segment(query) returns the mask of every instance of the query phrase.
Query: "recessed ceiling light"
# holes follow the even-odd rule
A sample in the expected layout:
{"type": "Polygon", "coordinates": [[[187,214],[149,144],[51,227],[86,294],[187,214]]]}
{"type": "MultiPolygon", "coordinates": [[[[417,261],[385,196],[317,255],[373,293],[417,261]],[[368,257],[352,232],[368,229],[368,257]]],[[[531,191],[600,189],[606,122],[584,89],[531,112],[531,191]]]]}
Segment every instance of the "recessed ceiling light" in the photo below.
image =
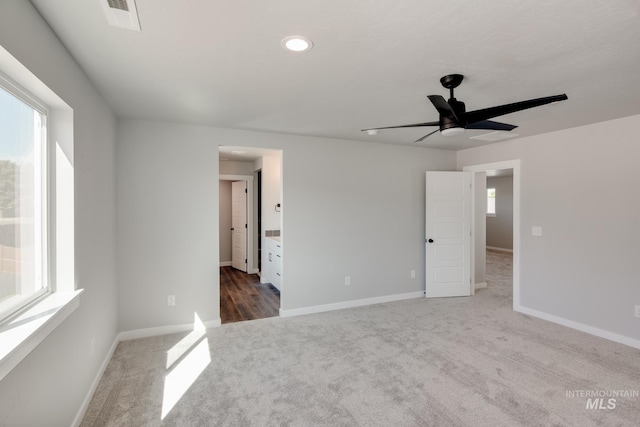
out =
{"type": "Polygon", "coordinates": [[[290,51],[297,52],[302,52],[310,50],[313,46],[313,43],[308,38],[301,36],[289,36],[284,38],[281,42],[281,46],[286,49],[290,51]]]}

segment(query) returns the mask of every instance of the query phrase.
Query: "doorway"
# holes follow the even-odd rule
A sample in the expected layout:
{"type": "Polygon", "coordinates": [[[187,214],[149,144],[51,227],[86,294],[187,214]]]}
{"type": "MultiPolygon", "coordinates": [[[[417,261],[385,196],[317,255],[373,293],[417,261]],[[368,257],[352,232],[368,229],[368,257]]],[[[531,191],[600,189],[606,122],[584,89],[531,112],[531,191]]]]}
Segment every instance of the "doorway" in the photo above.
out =
{"type": "MultiPolygon", "coordinates": [[[[484,182],[484,185],[475,185],[482,188],[481,192],[477,187],[472,198],[472,214],[475,220],[472,221],[473,233],[472,253],[471,258],[473,272],[483,272],[486,262],[486,206],[487,202],[486,177],[489,171],[512,170],[513,199],[512,204],[513,215],[512,236],[512,281],[513,309],[519,311],[520,307],[520,207],[521,176],[520,159],[484,164],[465,166],[462,170],[472,172],[479,177],[483,175],[482,179],[473,182],[484,182]]],[[[475,283],[479,281],[479,277],[472,275],[475,283]]]]}
{"type": "Polygon", "coordinates": [[[275,283],[265,275],[265,237],[281,239],[282,223],[280,208],[282,202],[281,163],[282,151],[276,150],[242,147],[220,146],[219,177],[220,182],[219,225],[220,233],[219,256],[220,323],[226,323],[278,316],[281,305],[281,280],[275,283]]]}
{"type": "Polygon", "coordinates": [[[219,179],[219,235],[220,239],[219,248],[219,262],[221,266],[231,266],[248,273],[257,273],[254,268],[255,260],[254,246],[256,241],[255,228],[254,195],[254,177],[250,175],[234,175],[220,174],[219,179]]]}
{"type": "Polygon", "coordinates": [[[513,253],[513,169],[501,169],[486,172],[487,207],[486,212],[486,255],[485,282],[491,290],[493,295],[500,295],[500,297],[512,299],[512,275],[513,253]]]}

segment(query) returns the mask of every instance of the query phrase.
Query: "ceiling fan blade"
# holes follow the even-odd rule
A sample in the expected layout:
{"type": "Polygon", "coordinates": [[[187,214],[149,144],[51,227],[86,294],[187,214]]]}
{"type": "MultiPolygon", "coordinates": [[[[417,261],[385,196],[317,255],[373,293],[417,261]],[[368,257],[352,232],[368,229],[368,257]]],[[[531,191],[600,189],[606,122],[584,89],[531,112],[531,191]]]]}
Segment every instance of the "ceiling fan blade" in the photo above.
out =
{"type": "Polygon", "coordinates": [[[479,129],[490,130],[511,131],[519,126],[504,123],[487,120],[477,122],[473,123],[466,126],[466,129],[479,129]]]}
{"type": "Polygon", "coordinates": [[[457,123],[459,120],[455,113],[453,109],[449,104],[442,96],[438,95],[428,95],[428,99],[431,101],[434,106],[442,116],[452,116],[457,123]]]}
{"type": "Polygon", "coordinates": [[[431,135],[435,133],[441,131],[438,129],[422,137],[415,141],[413,142],[415,143],[423,141],[425,139],[431,135]]]}
{"type": "Polygon", "coordinates": [[[552,96],[534,99],[493,107],[467,112],[465,116],[467,123],[471,124],[479,122],[503,115],[556,102],[569,99],[566,94],[552,96]]]}
{"type": "Polygon", "coordinates": [[[429,126],[439,126],[439,121],[433,121],[431,122],[421,123],[396,126],[384,127],[380,127],[367,129],[363,129],[362,131],[377,130],[387,129],[404,128],[420,127],[429,126]]]}

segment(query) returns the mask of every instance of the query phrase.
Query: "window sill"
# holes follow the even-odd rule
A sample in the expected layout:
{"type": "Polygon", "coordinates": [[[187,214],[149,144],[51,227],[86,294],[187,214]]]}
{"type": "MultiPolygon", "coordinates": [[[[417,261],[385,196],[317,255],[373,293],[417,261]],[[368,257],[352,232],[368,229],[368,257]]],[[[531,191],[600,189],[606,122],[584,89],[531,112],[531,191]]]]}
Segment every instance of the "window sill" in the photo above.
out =
{"type": "Polygon", "coordinates": [[[79,306],[79,297],[83,289],[71,292],[58,292],[47,296],[25,312],[0,327],[0,381],[14,368],[79,306]]]}

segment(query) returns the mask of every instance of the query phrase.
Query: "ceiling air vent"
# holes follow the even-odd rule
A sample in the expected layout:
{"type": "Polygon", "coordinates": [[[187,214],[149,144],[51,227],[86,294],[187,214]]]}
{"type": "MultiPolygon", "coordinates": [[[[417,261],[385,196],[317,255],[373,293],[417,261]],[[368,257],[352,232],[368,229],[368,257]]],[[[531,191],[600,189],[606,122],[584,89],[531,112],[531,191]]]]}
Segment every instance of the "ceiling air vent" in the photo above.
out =
{"type": "Polygon", "coordinates": [[[126,0],[107,0],[107,2],[110,8],[117,9],[125,11],[129,11],[128,5],[126,0]]]}
{"type": "Polygon", "coordinates": [[[101,4],[106,17],[109,24],[116,27],[137,31],[141,31],[136,5],[134,0],[99,0],[101,4]]]}

